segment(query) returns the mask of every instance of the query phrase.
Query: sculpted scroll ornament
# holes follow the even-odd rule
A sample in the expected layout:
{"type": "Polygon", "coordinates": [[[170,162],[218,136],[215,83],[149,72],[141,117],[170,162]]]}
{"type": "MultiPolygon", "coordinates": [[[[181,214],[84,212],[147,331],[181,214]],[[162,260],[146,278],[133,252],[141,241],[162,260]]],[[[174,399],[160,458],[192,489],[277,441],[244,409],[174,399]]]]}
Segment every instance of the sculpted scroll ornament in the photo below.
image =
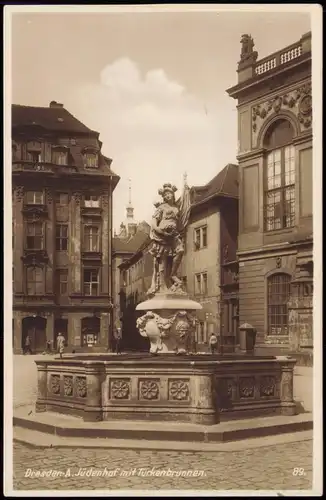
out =
{"type": "Polygon", "coordinates": [[[77,396],[82,398],[86,397],[87,393],[87,389],[86,378],[84,377],[76,377],[76,394],[77,396]]]}
{"type": "Polygon", "coordinates": [[[60,392],[60,376],[58,375],[53,375],[51,376],[50,385],[50,389],[53,394],[59,394],[60,392]]]}
{"type": "Polygon", "coordinates": [[[195,319],[185,311],[178,311],[169,318],[165,318],[149,310],[146,314],[137,319],[136,325],[141,335],[150,339],[150,352],[154,354],[164,350],[172,350],[178,354],[183,354],[188,352],[189,348],[189,342],[195,327],[195,319]],[[172,326],[174,329],[174,333],[171,332],[172,326]],[[170,349],[168,349],[167,344],[169,344],[170,349]]]}
{"type": "Polygon", "coordinates": [[[73,197],[75,201],[75,203],[77,206],[80,205],[81,200],[82,196],[82,193],[78,191],[76,191],[73,193],[73,197]]]}
{"type": "Polygon", "coordinates": [[[72,396],[73,394],[73,377],[69,376],[64,376],[64,395],[68,396],[72,396]]]}
{"type": "Polygon", "coordinates": [[[163,345],[162,340],[166,335],[167,331],[171,328],[174,320],[174,315],[171,319],[163,318],[155,313],[149,310],[146,314],[137,319],[136,325],[141,335],[149,338],[151,346],[150,347],[150,353],[156,353],[163,349],[163,345]]]}
{"type": "Polygon", "coordinates": [[[239,379],[239,388],[240,398],[249,398],[254,396],[255,385],[255,381],[253,377],[244,377],[239,379]]]}
{"type": "Polygon", "coordinates": [[[262,396],[269,397],[274,396],[276,383],[274,377],[272,377],[266,376],[261,379],[260,388],[260,395],[262,396]]]}
{"type": "Polygon", "coordinates": [[[15,189],[16,193],[16,197],[17,201],[21,201],[23,199],[24,195],[24,187],[22,186],[17,186],[15,189]]]}

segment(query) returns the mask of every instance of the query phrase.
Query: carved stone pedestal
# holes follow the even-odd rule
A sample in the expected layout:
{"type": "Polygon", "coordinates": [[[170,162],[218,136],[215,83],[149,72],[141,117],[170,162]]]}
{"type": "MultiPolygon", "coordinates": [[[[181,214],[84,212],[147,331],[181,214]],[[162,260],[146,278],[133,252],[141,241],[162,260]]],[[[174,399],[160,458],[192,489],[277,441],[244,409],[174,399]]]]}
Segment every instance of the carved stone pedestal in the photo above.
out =
{"type": "Polygon", "coordinates": [[[202,309],[202,305],[192,300],[186,295],[181,295],[169,293],[158,293],[152,298],[139,304],[135,310],[147,312],[137,320],[137,326],[142,336],[150,338],[150,352],[154,354],[163,354],[167,353],[186,354],[191,350],[191,344],[194,337],[196,326],[196,311],[202,309]]]}
{"type": "Polygon", "coordinates": [[[120,356],[105,354],[83,356],[71,355],[60,359],[36,361],[38,372],[38,395],[36,405],[37,412],[45,411],[68,414],[80,417],[85,421],[95,423],[102,420],[149,421],[158,422],[158,433],[160,429],[159,421],[184,422],[202,425],[214,425],[227,420],[278,415],[293,416],[296,412],[296,406],[293,400],[293,372],[295,360],[288,357],[273,357],[233,355],[185,355],[165,354],[154,356],[147,354],[126,354],[120,356]]]}

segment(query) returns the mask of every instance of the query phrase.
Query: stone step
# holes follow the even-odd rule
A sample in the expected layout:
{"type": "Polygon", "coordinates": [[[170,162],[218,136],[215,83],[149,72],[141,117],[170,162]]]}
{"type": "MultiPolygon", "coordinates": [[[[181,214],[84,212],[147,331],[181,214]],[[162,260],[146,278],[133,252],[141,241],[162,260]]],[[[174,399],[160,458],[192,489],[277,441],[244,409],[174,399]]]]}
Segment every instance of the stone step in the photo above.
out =
{"type": "Polygon", "coordinates": [[[13,426],[64,438],[93,439],[114,439],[187,442],[208,443],[217,443],[235,441],[303,431],[313,430],[313,419],[311,413],[304,413],[290,417],[284,416],[278,416],[249,419],[235,420],[208,426],[197,424],[191,424],[167,422],[117,421],[104,421],[93,423],[85,422],[80,418],[48,412],[35,413],[33,407],[22,407],[15,410],[13,420],[13,426]]]}

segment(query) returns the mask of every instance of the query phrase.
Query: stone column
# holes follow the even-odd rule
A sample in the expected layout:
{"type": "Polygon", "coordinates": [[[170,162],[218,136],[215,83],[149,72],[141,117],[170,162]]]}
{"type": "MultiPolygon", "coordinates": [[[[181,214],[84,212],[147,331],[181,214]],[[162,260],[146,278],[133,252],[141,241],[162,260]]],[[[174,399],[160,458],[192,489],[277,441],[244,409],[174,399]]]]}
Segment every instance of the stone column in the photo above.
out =
{"type": "Polygon", "coordinates": [[[81,293],[81,212],[80,208],[81,198],[82,197],[80,192],[74,192],[71,202],[71,212],[70,216],[71,226],[71,243],[70,250],[71,262],[72,274],[71,272],[72,280],[72,293],[79,294],[81,293]]]}
{"type": "Polygon", "coordinates": [[[79,313],[70,313],[68,316],[68,330],[69,344],[73,347],[80,347],[81,345],[81,317],[79,313]]]}
{"type": "Polygon", "coordinates": [[[24,293],[24,271],[23,264],[21,258],[23,256],[24,246],[24,224],[22,211],[23,207],[24,191],[24,186],[16,186],[14,192],[14,209],[15,213],[14,218],[15,222],[14,229],[14,242],[13,259],[13,263],[15,267],[15,281],[14,285],[16,294],[20,294],[24,293]]]}
{"type": "Polygon", "coordinates": [[[102,382],[104,379],[103,375],[104,375],[103,367],[99,365],[89,362],[86,368],[86,384],[87,388],[86,403],[84,407],[84,413],[83,417],[84,421],[92,422],[99,421],[103,420],[102,403],[102,382]]]}
{"type": "Polygon", "coordinates": [[[51,190],[47,188],[46,191],[46,202],[48,210],[48,219],[46,223],[46,228],[45,241],[49,262],[46,268],[46,285],[45,290],[46,294],[53,294],[54,282],[54,271],[55,267],[54,258],[55,233],[54,216],[54,209],[53,198],[51,190]]]}
{"type": "Polygon", "coordinates": [[[215,394],[214,381],[213,374],[209,373],[204,374],[200,373],[195,375],[194,385],[195,383],[195,392],[193,401],[193,405],[196,409],[196,412],[193,416],[193,422],[204,425],[211,425],[219,423],[220,419],[215,394]]]}
{"type": "Polygon", "coordinates": [[[13,348],[14,354],[21,354],[22,352],[22,317],[20,312],[18,311],[14,311],[13,313],[14,325],[14,330],[13,334],[14,338],[14,343],[13,348]]]}
{"type": "Polygon", "coordinates": [[[297,413],[296,409],[296,405],[293,398],[293,376],[294,368],[296,361],[295,359],[287,359],[282,363],[281,368],[281,411],[283,415],[291,416],[297,413]]]}
{"type": "Polygon", "coordinates": [[[101,291],[104,295],[109,293],[109,240],[109,210],[108,195],[104,194],[102,197],[102,232],[101,236],[102,254],[102,268],[101,291]]]}
{"type": "Polygon", "coordinates": [[[109,341],[109,311],[107,312],[101,313],[100,320],[100,337],[99,342],[100,346],[106,349],[108,347],[109,341]]]}
{"type": "Polygon", "coordinates": [[[37,397],[36,406],[35,408],[36,412],[42,412],[46,411],[47,386],[47,363],[42,361],[36,361],[37,369],[38,390],[37,397]]]}

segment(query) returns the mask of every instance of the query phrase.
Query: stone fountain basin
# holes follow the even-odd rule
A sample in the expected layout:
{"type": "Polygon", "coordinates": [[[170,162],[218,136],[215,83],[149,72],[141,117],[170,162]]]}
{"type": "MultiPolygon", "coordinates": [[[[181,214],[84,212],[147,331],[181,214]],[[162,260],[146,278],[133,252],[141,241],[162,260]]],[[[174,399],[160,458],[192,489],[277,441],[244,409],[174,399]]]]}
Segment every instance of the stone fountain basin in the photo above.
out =
{"type": "Polygon", "coordinates": [[[136,420],[185,422],[206,425],[214,425],[224,420],[275,415],[296,415],[296,406],[293,400],[293,371],[296,361],[286,356],[277,357],[236,354],[219,355],[201,354],[189,355],[135,353],[124,355],[103,354],[89,355],[67,355],[62,359],[36,361],[38,373],[38,394],[35,411],[57,412],[81,417],[86,421],[117,420],[136,420]]]}

